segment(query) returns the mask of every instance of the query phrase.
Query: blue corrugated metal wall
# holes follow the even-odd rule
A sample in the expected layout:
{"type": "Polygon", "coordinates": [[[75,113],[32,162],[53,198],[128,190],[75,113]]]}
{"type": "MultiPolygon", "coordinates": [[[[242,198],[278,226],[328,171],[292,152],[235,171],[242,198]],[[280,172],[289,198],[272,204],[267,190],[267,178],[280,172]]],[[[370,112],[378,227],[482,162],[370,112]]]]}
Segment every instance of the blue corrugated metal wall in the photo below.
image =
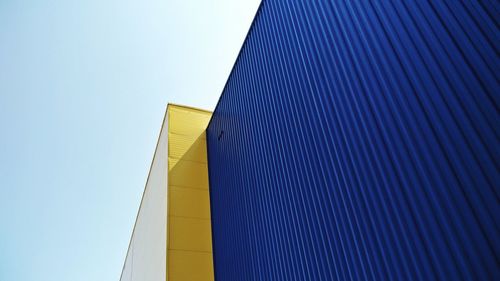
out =
{"type": "Polygon", "coordinates": [[[500,280],[499,137],[499,100],[500,88],[499,37],[500,5],[497,1],[311,1],[270,0],[263,1],[207,130],[215,271],[217,281],[236,280],[500,280]]]}

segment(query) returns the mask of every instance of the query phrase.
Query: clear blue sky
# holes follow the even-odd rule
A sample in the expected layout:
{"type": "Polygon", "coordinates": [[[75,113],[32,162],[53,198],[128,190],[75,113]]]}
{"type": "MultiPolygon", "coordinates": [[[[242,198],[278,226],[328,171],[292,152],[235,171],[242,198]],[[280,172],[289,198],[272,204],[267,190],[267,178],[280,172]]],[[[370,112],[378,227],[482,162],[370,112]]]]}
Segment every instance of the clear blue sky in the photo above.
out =
{"type": "Polygon", "coordinates": [[[166,104],[172,102],[210,109],[214,108],[260,1],[154,0],[74,0],[36,0],[28,1],[0,0],[0,280],[75,281],[118,280],[158,135],[166,104]]]}

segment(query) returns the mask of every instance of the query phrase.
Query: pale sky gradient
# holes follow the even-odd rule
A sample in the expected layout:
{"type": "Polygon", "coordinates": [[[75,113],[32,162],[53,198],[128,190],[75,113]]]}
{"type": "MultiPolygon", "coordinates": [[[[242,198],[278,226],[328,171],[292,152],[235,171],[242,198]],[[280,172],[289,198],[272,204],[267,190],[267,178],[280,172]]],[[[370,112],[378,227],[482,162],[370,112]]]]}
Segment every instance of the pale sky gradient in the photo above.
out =
{"type": "Polygon", "coordinates": [[[0,280],[75,281],[118,280],[166,106],[168,101],[213,110],[235,60],[259,4],[259,0],[232,1],[228,0],[84,0],[36,0],[28,1],[0,0],[0,280]]]}

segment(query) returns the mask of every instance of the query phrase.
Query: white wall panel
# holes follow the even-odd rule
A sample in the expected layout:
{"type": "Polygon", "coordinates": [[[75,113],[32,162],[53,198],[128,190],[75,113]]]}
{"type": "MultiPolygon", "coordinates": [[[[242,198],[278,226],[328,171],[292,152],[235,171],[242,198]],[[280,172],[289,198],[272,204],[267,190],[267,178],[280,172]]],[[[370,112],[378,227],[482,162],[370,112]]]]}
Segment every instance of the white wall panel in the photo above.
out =
{"type": "Polygon", "coordinates": [[[163,122],[162,127],[146,185],[134,228],[122,273],[120,281],[166,281],[166,205],[167,173],[168,125],[166,117],[163,122]]]}

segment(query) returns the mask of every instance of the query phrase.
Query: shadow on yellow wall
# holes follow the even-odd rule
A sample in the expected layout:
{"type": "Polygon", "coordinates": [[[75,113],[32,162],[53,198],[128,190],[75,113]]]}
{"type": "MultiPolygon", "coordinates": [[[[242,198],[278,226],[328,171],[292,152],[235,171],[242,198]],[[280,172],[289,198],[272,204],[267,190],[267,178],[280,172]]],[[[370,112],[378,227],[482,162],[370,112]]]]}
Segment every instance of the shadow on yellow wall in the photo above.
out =
{"type": "Polygon", "coordinates": [[[167,281],[197,280],[204,281],[214,280],[213,268],[210,211],[208,183],[208,172],[205,130],[211,116],[210,112],[183,106],[169,104],[167,109],[168,123],[168,178],[167,201],[167,281]]]}

